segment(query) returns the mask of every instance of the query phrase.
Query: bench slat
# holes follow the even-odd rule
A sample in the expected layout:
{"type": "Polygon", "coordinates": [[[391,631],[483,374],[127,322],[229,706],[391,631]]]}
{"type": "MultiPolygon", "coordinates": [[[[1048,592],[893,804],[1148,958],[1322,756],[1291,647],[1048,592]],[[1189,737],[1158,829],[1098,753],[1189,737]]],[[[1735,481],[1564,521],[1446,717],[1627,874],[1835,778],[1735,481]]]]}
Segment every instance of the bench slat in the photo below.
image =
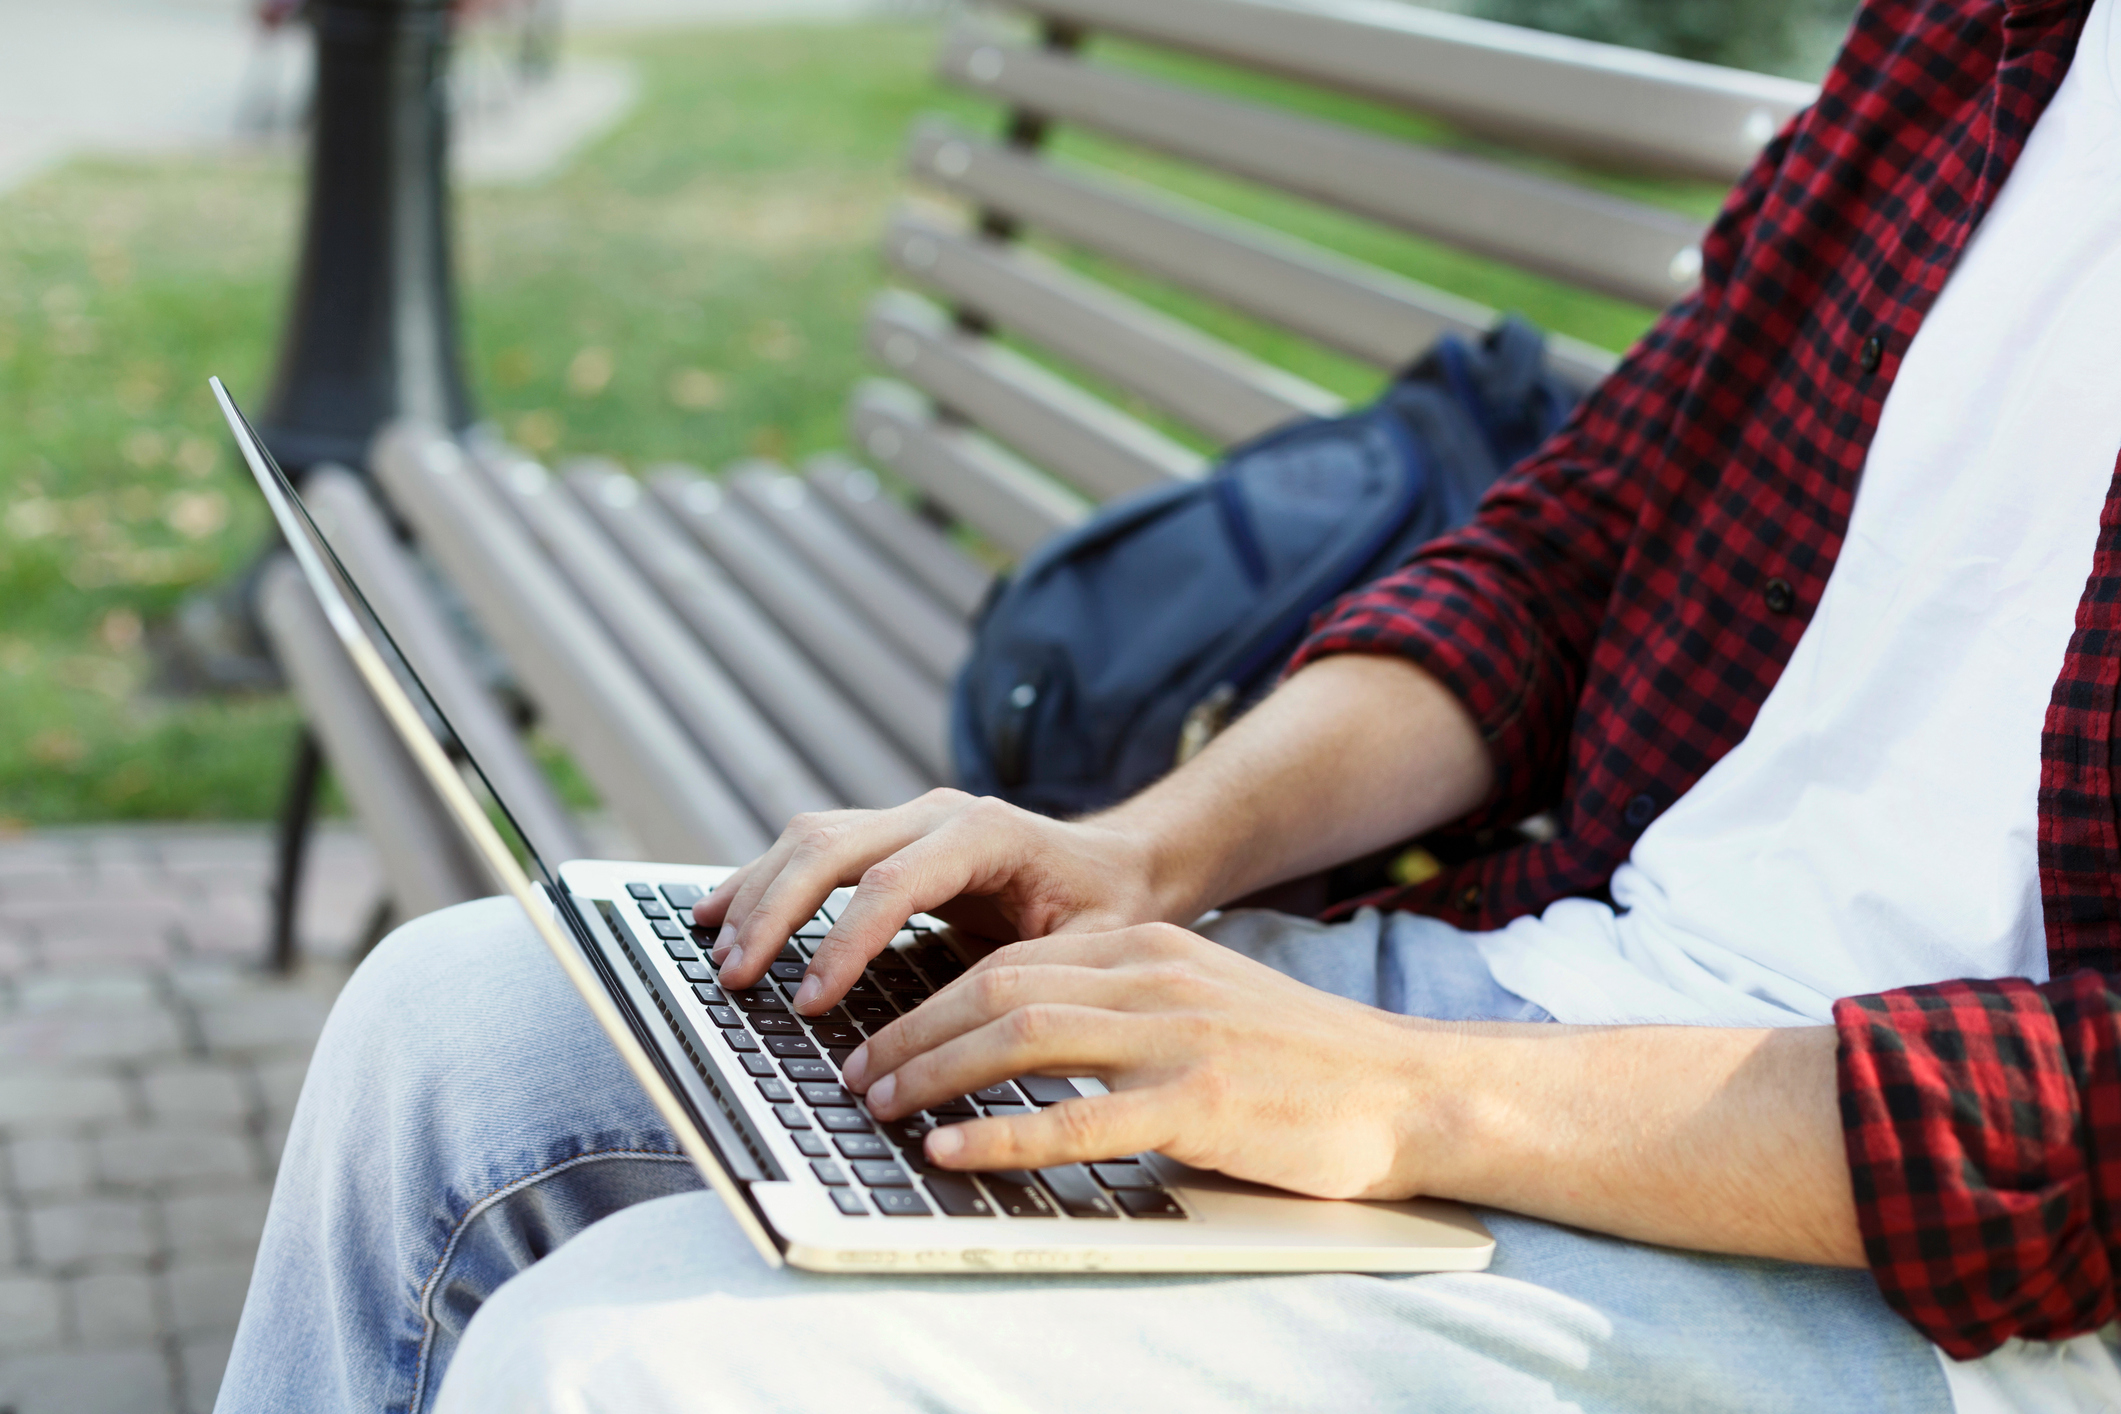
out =
{"type": "Polygon", "coordinates": [[[1471,251],[1658,309],[1687,291],[1698,277],[1701,226],[1688,218],[1467,156],[1413,145],[1282,111],[1142,79],[1046,51],[1004,44],[978,31],[960,30],[945,45],[942,65],[947,76],[1012,104],[1302,195],[1471,251]]]}
{"type": "Polygon", "coordinates": [[[458,587],[598,792],[651,856],[681,862],[730,862],[761,854],[770,840],[743,803],[708,765],[681,726],[564,581],[460,448],[439,432],[401,424],[380,434],[371,461],[393,502],[458,587]]]}
{"type": "Polygon", "coordinates": [[[1526,29],[1388,0],[1017,0],[1019,7],[1050,18],[1166,44],[1435,114],[1475,130],[1559,154],[1727,182],[1735,180],[1773,133],[1817,96],[1811,84],[1526,29]]]}
{"type": "Polygon", "coordinates": [[[732,472],[725,487],[774,528],[820,577],[832,584],[850,606],[866,617],[939,683],[947,685],[971,649],[967,628],[845,524],[798,478],[774,468],[760,467],[732,472]]]}
{"type": "Polygon", "coordinates": [[[852,439],[868,456],[897,474],[955,514],[1012,557],[1021,558],[1048,537],[1080,522],[1089,513],[1086,505],[990,443],[933,417],[910,388],[872,379],[858,387],[848,415],[852,439]]]}
{"type": "Polygon", "coordinates": [[[902,272],[1011,331],[1136,394],[1203,431],[1219,445],[1239,441],[1299,416],[1336,414],[1344,406],[1339,397],[1024,248],[962,234],[913,216],[900,216],[885,234],[886,257],[902,272]]]}
{"type": "Polygon", "coordinates": [[[843,803],[869,808],[887,808],[910,799],[936,784],[795,647],[787,636],[690,537],[675,526],[660,502],[644,495],[632,476],[591,463],[570,472],[568,483],[613,538],[817,770],[835,786],[843,803]]]}
{"type": "Polygon", "coordinates": [[[303,498],[397,644],[409,658],[454,731],[542,858],[556,862],[585,857],[589,851],[582,835],[496,700],[475,674],[459,637],[449,626],[364,480],[335,465],[314,468],[304,479],[303,498]]]}
{"type": "Polygon", "coordinates": [[[873,353],[896,373],[923,389],[939,402],[1097,500],[1108,499],[1172,479],[1199,476],[1201,457],[990,339],[953,328],[949,317],[934,305],[903,292],[887,292],[874,303],[866,334],[873,353]]]}
{"type": "Polygon", "coordinates": [[[519,456],[480,457],[493,481],[683,725],[687,728],[724,779],[742,796],[764,828],[775,835],[793,815],[836,808],[839,799],[773,729],[719,664],[707,655],[685,625],[593,521],[583,504],[536,462],[519,456]]]}
{"type": "Polygon", "coordinates": [[[856,615],[823,587],[792,550],[755,515],[697,472],[686,468],[665,468],[651,474],[650,481],[660,499],[703,547],[846,693],[937,779],[948,780],[952,773],[948,744],[948,705],[943,687],[921,674],[856,615]]]}
{"type": "MultiPolygon", "coordinates": [[[[1475,338],[1494,324],[1498,314],[1485,306],[1398,276],[1253,223],[1165,194],[1152,195],[1073,172],[977,137],[948,122],[933,119],[918,127],[909,149],[909,166],[917,178],[1084,249],[1105,255],[1382,368],[1399,370],[1447,330],[1475,338]]],[[[1588,388],[1617,363],[1611,352],[1550,332],[1549,356],[1562,375],[1588,388]]]]}
{"type": "Polygon", "coordinates": [[[918,517],[883,492],[872,472],[828,453],[805,464],[806,481],[873,546],[891,558],[961,620],[973,619],[993,583],[994,575],[954,545],[942,531],[918,517]]]}
{"type": "Polygon", "coordinates": [[[289,556],[281,554],[264,568],[258,590],[259,617],[279,661],[285,666],[350,806],[377,850],[396,914],[406,919],[496,892],[495,887],[371,694],[325,618],[321,606],[289,556]]]}

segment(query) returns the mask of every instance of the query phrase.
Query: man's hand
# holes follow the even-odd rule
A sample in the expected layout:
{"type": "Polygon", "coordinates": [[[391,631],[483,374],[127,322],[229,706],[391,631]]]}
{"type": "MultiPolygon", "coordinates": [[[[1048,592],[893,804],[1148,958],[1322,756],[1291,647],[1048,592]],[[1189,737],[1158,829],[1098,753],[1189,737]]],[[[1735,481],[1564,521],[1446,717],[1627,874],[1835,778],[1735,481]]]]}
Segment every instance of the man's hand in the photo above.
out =
{"type": "Polygon", "coordinates": [[[694,910],[697,922],[723,928],[714,955],[727,985],[748,987],[769,967],[787,938],[835,887],[861,885],[820,946],[794,1005],[807,1014],[832,1006],[913,914],[926,911],[966,931],[996,941],[1113,928],[1164,916],[1170,892],[1158,878],[1150,852],[1124,830],[1096,822],[1060,822],[998,801],[943,788],[893,810],[837,812],[797,817],[766,854],[733,874],[694,910]]]}
{"type": "Polygon", "coordinates": [[[1156,922],[1189,923],[1214,906],[1421,833],[1467,812],[1487,794],[1492,774],[1477,726],[1456,699],[1419,669],[1399,659],[1349,655],[1322,659],[1296,674],[1187,764],[1122,806],[1082,821],[1059,822],[998,802],[942,789],[896,809],[799,816],[765,855],[740,869],[694,911],[701,925],[723,927],[715,955],[729,985],[750,986],[833,889],[853,885],[857,893],[820,948],[795,1005],[808,1015],[832,1006],[911,915],[923,911],[996,942],[1156,922]]]}
{"type": "Polygon", "coordinates": [[[1642,1241],[1699,1250],[1860,1267],[1863,1257],[1838,1111],[1833,1027],[1768,1030],[1437,1022],[1389,1014],[1311,989],[1180,928],[1156,925],[1022,942],[999,950],[850,1056],[844,1078],[885,1121],[1020,1074],[1095,1076],[1111,1090],[1018,1117],[981,1119],[936,1129],[925,1140],[931,1161],[955,1169],[1033,1168],[1155,1150],[1193,1165],[1319,1197],[1454,1197],[1642,1241]]]}
{"type": "Polygon", "coordinates": [[[1155,1150],[1185,1163],[1319,1197],[1401,1198],[1424,1190],[1421,1147],[1409,1143],[1434,1073],[1408,1039],[1410,1021],[1310,988],[1180,927],[1152,924],[1013,944],[991,954],[925,1004],[882,1030],[851,1057],[845,1075],[876,1117],[887,1121],[1018,1075],[1095,1076],[1111,1090],[1013,1119],[985,1119],[950,1125],[928,1136],[928,1153],[937,1164],[972,1169],[1033,1168],[1155,1150]]]}

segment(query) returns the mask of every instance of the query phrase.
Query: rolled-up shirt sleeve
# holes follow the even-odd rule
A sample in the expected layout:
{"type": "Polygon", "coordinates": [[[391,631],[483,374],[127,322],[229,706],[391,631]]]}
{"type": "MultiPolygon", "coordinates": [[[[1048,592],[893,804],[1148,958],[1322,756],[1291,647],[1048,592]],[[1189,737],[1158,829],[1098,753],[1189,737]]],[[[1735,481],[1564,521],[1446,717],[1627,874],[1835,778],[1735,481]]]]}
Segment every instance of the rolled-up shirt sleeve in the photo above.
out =
{"type": "Polygon", "coordinates": [[[1423,546],[1405,566],[1354,591],[1320,616],[1287,670],[1292,673],[1322,656],[1352,652],[1396,655],[1416,663],[1459,697],[1480,726],[1498,771],[1495,791],[1476,818],[1513,821],[1548,808],[1559,798],[1570,736],[1594,647],[1609,627],[1609,606],[1669,440],[1712,389],[1738,375],[1704,355],[1723,315],[1732,280],[1752,244],[1763,239],[1759,216],[1788,149],[1787,132],[1768,145],[1727,199],[1702,244],[1703,277],[1695,291],[1671,307],[1545,445],[1496,481],[1467,525],[1423,546]]]}
{"type": "Polygon", "coordinates": [[[1419,665],[1457,697],[1477,722],[1497,768],[1496,790],[1477,817],[1516,820],[1549,807],[1559,796],[1569,738],[1594,643],[1605,627],[1608,602],[1639,515],[1643,485],[1689,376],[1703,318],[1699,294],[1673,308],[1543,449],[1498,480],[1467,525],[1423,546],[1407,564],[1352,592],[1321,615],[1287,669],[1292,674],[1319,657],[1346,653],[1391,654],[1419,665]]]}
{"type": "Polygon", "coordinates": [[[2012,1337],[2053,1340],[2095,1330],[2116,1318],[2116,1245],[2121,1238],[2121,991],[2099,972],[2083,971],[2043,985],[2017,979],[1948,982],[1846,999],[1835,1006],[1844,1137],[1867,1260],[1887,1301],[1927,1337],[1957,1359],[1979,1357],[2012,1337]]]}

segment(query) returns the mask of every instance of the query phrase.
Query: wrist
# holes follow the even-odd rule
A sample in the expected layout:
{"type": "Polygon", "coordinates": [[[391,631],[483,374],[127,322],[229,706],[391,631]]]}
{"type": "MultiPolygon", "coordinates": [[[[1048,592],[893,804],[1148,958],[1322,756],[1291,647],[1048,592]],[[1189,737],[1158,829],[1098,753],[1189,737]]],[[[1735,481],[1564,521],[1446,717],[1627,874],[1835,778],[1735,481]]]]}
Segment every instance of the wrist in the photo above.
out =
{"type": "Polygon", "coordinates": [[[1520,1028],[1505,1023],[1445,1022],[1398,1016],[1401,1034],[1391,1072],[1396,1089],[1392,1108],[1393,1186],[1398,1195],[1448,1198],[1477,1203],[1495,1203],[1497,1168],[1508,1169],[1511,1154],[1521,1154],[1526,1130],[1516,1119],[1526,1088],[1520,1070],[1530,1038],[1515,1034],[1520,1028]]]}
{"type": "Polygon", "coordinates": [[[1221,899],[1218,891],[1224,846],[1216,840],[1213,828],[1202,822],[1189,820],[1151,792],[1083,822],[1111,835],[1121,868],[1134,874],[1141,895],[1136,909],[1142,922],[1159,921],[1188,926],[1221,899]]]}

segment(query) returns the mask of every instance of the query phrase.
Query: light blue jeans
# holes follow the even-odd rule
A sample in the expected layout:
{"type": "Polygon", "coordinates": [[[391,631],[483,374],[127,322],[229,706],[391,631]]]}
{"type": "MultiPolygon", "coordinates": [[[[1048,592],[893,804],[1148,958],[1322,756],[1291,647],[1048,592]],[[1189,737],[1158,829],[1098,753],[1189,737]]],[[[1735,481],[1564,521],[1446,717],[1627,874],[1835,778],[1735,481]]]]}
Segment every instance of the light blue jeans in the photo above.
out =
{"type": "MultiPolygon", "coordinates": [[[[848,1410],[1228,1409],[1949,1411],[1950,1402],[1933,1350],[1886,1308],[1867,1274],[1676,1253],[1501,1214],[1485,1214],[1500,1244],[1490,1272],[1402,1277],[838,1277],[765,1269],[706,1191],[511,902],[489,900],[426,917],[398,931],[360,968],[332,1013],[300,1099],[219,1411],[848,1410]]],[[[1310,984],[1399,1011],[1448,1018],[1543,1019],[1544,1013],[1495,984],[1473,946],[1433,919],[1367,914],[1336,928],[1265,913],[1236,913],[1213,925],[1214,936],[1310,984]]]]}

